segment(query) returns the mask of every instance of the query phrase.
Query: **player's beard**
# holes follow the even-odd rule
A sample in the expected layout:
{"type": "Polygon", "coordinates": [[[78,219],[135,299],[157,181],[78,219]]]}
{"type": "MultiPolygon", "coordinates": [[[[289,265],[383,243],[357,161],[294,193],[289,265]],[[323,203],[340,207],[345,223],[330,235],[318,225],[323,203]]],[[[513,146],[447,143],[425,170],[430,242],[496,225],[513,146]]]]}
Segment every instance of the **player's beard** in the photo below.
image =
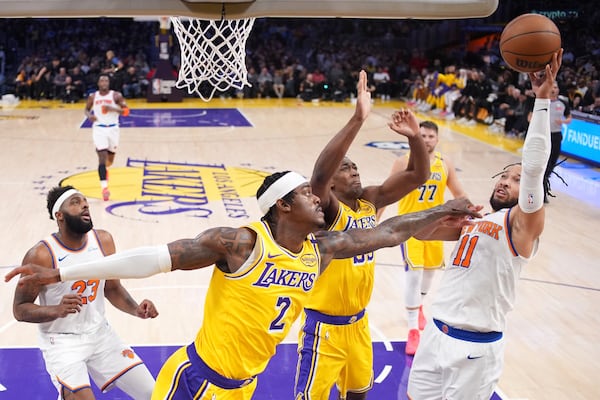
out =
{"type": "Polygon", "coordinates": [[[505,201],[500,201],[494,198],[494,193],[492,193],[492,194],[489,201],[491,206],[494,211],[497,211],[506,208],[511,208],[518,204],[518,199],[509,199],[505,201]]]}
{"type": "Polygon", "coordinates": [[[66,224],[69,230],[75,233],[80,234],[85,234],[93,228],[93,224],[91,219],[87,222],[83,221],[80,216],[75,216],[65,213],[64,215],[66,224]]]}

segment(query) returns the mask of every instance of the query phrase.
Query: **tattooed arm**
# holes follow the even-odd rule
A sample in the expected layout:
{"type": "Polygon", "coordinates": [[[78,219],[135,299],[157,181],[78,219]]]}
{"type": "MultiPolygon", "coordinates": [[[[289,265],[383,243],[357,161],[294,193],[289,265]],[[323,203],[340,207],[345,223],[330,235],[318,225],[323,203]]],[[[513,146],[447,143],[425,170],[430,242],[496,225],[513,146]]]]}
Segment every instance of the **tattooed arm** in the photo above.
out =
{"type": "Polygon", "coordinates": [[[246,228],[218,228],[210,229],[200,234],[195,239],[182,239],[168,244],[172,265],[172,270],[190,270],[202,268],[214,264],[224,272],[233,272],[237,271],[250,255],[254,247],[256,239],[256,233],[246,228]]]}
{"type": "Polygon", "coordinates": [[[374,251],[380,248],[398,245],[419,232],[426,226],[443,219],[447,223],[448,218],[453,218],[454,225],[458,227],[470,224],[468,217],[481,217],[478,211],[482,208],[473,206],[468,199],[462,198],[448,201],[445,204],[422,211],[402,215],[389,218],[373,229],[353,229],[343,232],[322,231],[316,234],[322,257],[321,273],[332,259],[347,258],[374,251]]]}
{"type": "Polygon", "coordinates": [[[5,276],[5,282],[22,273],[19,286],[30,283],[39,286],[68,280],[91,279],[109,279],[144,278],[163,272],[168,272],[174,270],[190,270],[202,268],[215,264],[224,272],[234,272],[241,266],[251,253],[256,239],[255,233],[246,228],[214,228],[204,232],[193,239],[184,239],[160,246],[148,246],[129,250],[96,260],[71,266],[67,269],[61,270],[52,270],[33,264],[27,264],[14,269],[5,276]]]}

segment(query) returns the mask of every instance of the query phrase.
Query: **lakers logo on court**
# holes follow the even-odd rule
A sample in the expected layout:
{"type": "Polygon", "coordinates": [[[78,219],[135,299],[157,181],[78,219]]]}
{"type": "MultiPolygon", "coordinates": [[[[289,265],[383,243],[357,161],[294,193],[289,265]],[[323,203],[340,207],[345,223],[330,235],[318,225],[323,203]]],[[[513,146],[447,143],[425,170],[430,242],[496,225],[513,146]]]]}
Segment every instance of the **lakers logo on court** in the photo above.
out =
{"type": "MultiPolygon", "coordinates": [[[[160,217],[178,215],[206,219],[217,215],[231,219],[244,220],[257,217],[259,213],[255,198],[256,191],[268,173],[243,167],[229,167],[223,164],[209,164],[140,159],[129,158],[125,167],[110,169],[111,202],[107,203],[106,212],[119,217],[156,222],[160,217]]],[[[92,170],[69,176],[61,181],[61,185],[72,185],[77,188],[89,198],[102,198],[96,170],[92,170]]]]}

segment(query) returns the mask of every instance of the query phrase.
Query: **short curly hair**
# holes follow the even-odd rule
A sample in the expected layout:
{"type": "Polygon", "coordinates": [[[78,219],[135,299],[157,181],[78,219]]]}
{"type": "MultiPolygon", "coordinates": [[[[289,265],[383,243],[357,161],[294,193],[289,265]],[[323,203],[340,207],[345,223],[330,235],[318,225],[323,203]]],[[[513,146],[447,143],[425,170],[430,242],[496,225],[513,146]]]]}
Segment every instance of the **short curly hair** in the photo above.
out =
{"type": "Polygon", "coordinates": [[[54,215],[52,215],[52,210],[55,204],[59,197],[67,191],[71,189],[76,189],[72,186],[69,185],[65,186],[58,186],[54,187],[48,192],[46,200],[47,200],[47,207],[50,219],[54,220],[54,215]]]}

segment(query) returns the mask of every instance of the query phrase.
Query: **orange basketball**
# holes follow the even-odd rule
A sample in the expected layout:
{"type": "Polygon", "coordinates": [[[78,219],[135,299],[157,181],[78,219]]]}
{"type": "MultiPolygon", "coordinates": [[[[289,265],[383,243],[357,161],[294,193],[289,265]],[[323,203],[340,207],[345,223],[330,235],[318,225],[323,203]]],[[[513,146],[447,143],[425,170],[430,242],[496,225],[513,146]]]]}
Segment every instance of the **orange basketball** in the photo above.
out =
{"type": "Polygon", "coordinates": [[[560,32],[552,20],[542,15],[530,13],[521,15],[515,18],[506,25],[501,35],[500,42],[500,52],[502,57],[508,66],[513,69],[520,72],[535,72],[543,70],[547,64],[551,61],[552,55],[561,48],[561,39],[560,32]]]}

